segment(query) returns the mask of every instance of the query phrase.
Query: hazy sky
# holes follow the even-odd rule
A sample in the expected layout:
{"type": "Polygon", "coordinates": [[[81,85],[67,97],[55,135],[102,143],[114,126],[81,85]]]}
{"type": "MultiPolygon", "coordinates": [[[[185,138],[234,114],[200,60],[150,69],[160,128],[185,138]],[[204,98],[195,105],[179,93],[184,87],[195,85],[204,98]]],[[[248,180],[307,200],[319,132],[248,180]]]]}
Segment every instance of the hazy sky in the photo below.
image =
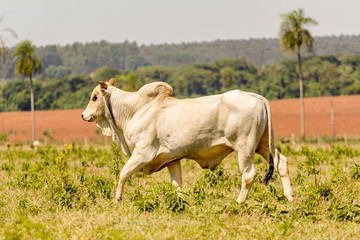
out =
{"type": "Polygon", "coordinates": [[[37,0],[0,0],[0,17],[5,18],[0,26],[0,30],[6,28],[13,28],[20,38],[11,42],[10,46],[21,40],[28,39],[38,46],[53,44],[67,45],[76,42],[90,42],[104,40],[111,42],[135,41],[140,45],[167,43],[194,42],[233,39],[266,38],[278,36],[281,19],[278,15],[303,7],[306,15],[318,21],[320,25],[309,28],[314,36],[341,35],[360,35],[360,0],[176,0],[37,0]]]}

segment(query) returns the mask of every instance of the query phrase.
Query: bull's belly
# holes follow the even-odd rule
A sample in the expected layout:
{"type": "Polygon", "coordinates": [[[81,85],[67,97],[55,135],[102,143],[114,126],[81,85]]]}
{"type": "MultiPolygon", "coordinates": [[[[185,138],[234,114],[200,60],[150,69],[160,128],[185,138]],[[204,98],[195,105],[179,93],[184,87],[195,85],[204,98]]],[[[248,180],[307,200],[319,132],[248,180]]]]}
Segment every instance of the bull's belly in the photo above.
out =
{"type": "Polygon", "coordinates": [[[187,158],[195,160],[201,167],[205,169],[209,169],[213,170],[214,169],[220,164],[222,160],[226,157],[234,150],[230,148],[230,147],[222,145],[217,145],[219,146],[214,146],[208,149],[195,153],[191,156],[188,156],[187,158]]]}
{"type": "Polygon", "coordinates": [[[146,165],[142,169],[143,174],[151,174],[160,170],[164,168],[169,163],[173,161],[179,160],[183,158],[194,160],[203,168],[212,170],[216,168],[226,156],[227,156],[234,150],[226,145],[219,145],[213,146],[208,148],[197,151],[191,151],[186,153],[180,154],[175,154],[172,152],[164,151],[159,154],[155,159],[146,165]]]}

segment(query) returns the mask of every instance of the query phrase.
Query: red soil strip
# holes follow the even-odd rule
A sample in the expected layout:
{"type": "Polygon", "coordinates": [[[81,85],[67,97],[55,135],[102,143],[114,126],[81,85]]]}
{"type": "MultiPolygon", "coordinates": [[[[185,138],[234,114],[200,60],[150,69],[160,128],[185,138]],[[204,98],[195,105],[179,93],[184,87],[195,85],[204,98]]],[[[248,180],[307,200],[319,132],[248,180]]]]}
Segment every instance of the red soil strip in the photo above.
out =
{"type": "MultiPolygon", "coordinates": [[[[64,110],[42,111],[35,111],[35,117],[36,135],[37,139],[44,138],[45,140],[44,131],[50,129],[55,132],[51,135],[56,139],[65,142],[76,140],[92,139],[99,135],[95,132],[97,128],[95,124],[86,122],[81,119],[81,115],[84,109],[78,109],[76,110],[64,110]]],[[[31,112],[10,112],[4,113],[4,117],[0,115],[0,124],[4,120],[5,132],[13,131],[10,135],[10,140],[15,142],[19,141],[32,140],[31,116],[31,112]]],[[[0,130],[2,130],[2,125],[0,125],[0,130]]]]}
{"type": "MultiPolygon", "coordinates": [[[[351,96],[339,96],[333,97],[335,131],[336,137],[343,137],[345,136],[355,138],[360,136],[360,95],[353,95],[351,96]]],[[[292,134],[299,137],[301,134],[300,111],[300,99],[290,99],[288,100],[280,100],[270,101],[272,113],[275,135],[275,137],[288,137],[292,134]]],[[[308,137],[324,136],[331,136],[331,122],[330,97],[319,97],[317,98],[308,98],[304,99],[305,117],[305,132],[308,137]]]]}
{"type": "MultiPolygon", "coordinates": [[[[102,137],[95,132],[97,128],[95,124],[86,122],[81,119],[81,114],[84,109],[79,109],[75,110],[35,111],[36,130],[37,138],[41,138],[45,139],[43,132],[51,128],[54,132],[53,137],[59,141],[64,142],[69,142],[75,140],[91,140],[102,137]]],[[[345,96],[333,97],[334,112],[335,118],[335,132],[337,137],[342,137],[346,134],[347,137],[360,137],[360,95],[353,95],[351,96],[345,96]]],[[[274,128],[276,138],[285,137],[289,137],[293,134],[298,137],[301,135],[300,114],[300,99],[290,99],[288,100],[278,100],[270,101],[274,128]]],[[[323,136],[331,136],[330,97],[322,97],[318,98],[305,98],[305,127],[306,135],[310,137],[323,136]]],[[[9,112],[0,114],[0,131],[8,133],[11,129],[10,140],[15,142],[22,141],[31,140],[31,112],[9,112]]]]}

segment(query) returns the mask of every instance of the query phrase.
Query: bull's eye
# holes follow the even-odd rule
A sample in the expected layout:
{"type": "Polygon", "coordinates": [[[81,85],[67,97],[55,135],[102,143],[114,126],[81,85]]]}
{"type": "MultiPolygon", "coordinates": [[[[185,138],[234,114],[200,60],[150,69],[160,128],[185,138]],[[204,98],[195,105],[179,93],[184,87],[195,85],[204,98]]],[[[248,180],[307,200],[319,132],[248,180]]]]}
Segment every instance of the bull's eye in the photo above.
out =
{"type": "Polygon", "coordinates": [[[97,96],[95,96],[97,95],[93,96],[92,100],[95,101],[97,100],[97,96]]]}

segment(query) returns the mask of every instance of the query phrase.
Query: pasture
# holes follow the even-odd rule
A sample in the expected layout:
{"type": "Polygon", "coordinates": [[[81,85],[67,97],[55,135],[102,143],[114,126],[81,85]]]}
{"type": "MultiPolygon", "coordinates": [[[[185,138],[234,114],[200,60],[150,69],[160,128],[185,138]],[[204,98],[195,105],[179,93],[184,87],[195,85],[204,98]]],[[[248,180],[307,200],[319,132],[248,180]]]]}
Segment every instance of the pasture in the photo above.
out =
{"type": "Polygon", "coordinates": [[[187,160],[182,161],[184,185],[179,195],[170,182],[169,174],[166,168],[148,177],[139,172],[129,179],[125,188],[122,202],[112,203],[119,171],[127,160],[115,146],[89,146],[72,144],[61,146],[48,145],[36,147],[6,145],[0,149],[0,238],[5,239],[248,239],[358,239],[360,231],[360,152],[358,143],[351,142],[349,147],[341,143],[320,145],[308,144],[306,146],[281,144],[277,147],[288,160],[291,180],[296,197],[295,201],[290,203],[285,199],[279,177],[276,172],[266,187],[261,181],[267,169],[267,163],[259,156],[254,157],[257,176],[246,202],[241,204],[235,203],[240,191],[241,181],[236,155],[231,153],[215,171],[203,170],[193,161],[187,160]]]}

